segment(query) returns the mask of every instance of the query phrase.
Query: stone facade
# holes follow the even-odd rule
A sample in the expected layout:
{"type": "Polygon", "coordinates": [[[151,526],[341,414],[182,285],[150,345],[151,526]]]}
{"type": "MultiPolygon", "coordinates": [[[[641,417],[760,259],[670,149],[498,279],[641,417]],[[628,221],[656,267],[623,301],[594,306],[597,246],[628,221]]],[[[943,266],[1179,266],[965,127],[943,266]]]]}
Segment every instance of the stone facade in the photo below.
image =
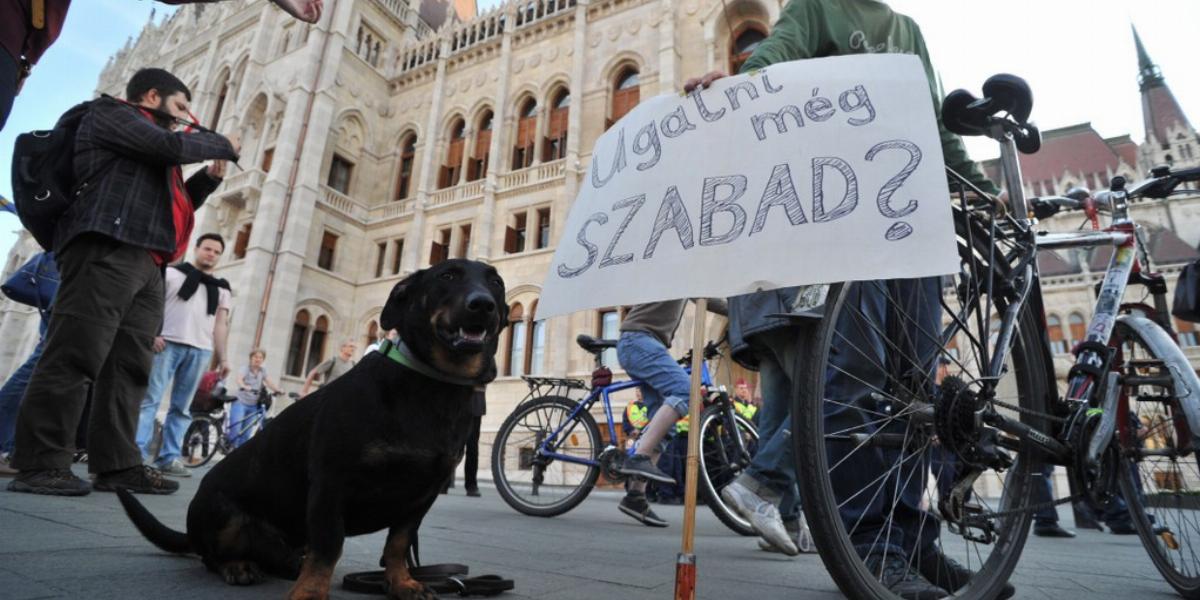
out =
{"type": "MultiPolygon", "coordinates": [[[[333,3],[320,24],[310,27],[257,0],[236,0],[213,5],[188,5],[146,30],[111,59],[100,79],[97,91],[121,96],[125,80],[138,68],[159,65],[179,75],[194,91],[193,105],[203,124],[243,136],[243,160],[198,215],[196,234],[217,230],[229,241],[217,275],[230,279],[235,295],[230,351],[235,366],[256,346],[269,350],[267,369],[291,389],[297,389],[308,366],[336,351],[339,339],[354,338],[362,349],[375,331],[384,300],[398,280],[438,258],[463,256],[493,263],[507,282],[510,303],[521,317],[503,335],[499,360],[503,375],[490,387],[485,439],[526,392],[519,371],[585,377],[593,360],[573,343],[576,333],[614,334],[619,311],[592,311],[536,322],[537,297],[567,212],[588,164],[590,147],[621,110],[643,97],[677,91],[688,76],[729,67],[779,16],[781,0],[542,0],[511,2],[480,16],[429,0],[359,0],[333,3]]],[[[0,305],[0,372],[11,372],[37,340],[33,311],[5,300],[0,305]]],[[[1048,306],[1065,324],[1072,313],[1090,317],[1092,274],[1084,260],[1078,270],[1047,278],[1048,306]]],[[[1200,198],[1138,205],[1137,218],[1168,226],[1193,248],[1200,239],[1200,198]]],[[[1142,172],[1153,155],[1125,153],[1126,138],[1109,174],[1142,172]]],[[[38,250],[26,234],[9,254],[5,275],[38,250]]],[[[690,309],[680,331],[690,331],[690,309]]],[[[1064,219],[1052,228],[1075,227],[1064,219]]]]}

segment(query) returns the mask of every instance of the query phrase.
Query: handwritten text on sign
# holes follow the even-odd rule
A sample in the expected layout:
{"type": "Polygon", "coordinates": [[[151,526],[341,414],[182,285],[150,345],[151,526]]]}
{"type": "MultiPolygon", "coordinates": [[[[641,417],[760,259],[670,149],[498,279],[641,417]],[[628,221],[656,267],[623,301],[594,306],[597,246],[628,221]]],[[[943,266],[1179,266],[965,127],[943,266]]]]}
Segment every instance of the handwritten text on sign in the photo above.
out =
{"type": "Polygon", "coordinates": [[[780,64],[755,73],[720,80],[706,90],[686,96],[661,96],[644,101],[597,140],[587,177],[570,212],[539,302],[539,317],[598,307],[688,297],[722,297],[789,285],[939,275],[955,271],[957,262],[943,159],[926,76],[917,57],[891,54],[837,57],[780,64]]]}

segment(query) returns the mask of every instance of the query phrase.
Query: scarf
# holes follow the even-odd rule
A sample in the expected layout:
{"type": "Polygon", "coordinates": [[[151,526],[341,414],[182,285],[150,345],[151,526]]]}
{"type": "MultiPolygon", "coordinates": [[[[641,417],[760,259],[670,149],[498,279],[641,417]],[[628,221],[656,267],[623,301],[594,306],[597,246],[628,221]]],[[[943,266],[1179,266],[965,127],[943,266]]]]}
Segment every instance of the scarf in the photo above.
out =
{"type": "Polygon", "coordinates": [[[207,293],[207,315],[215,315],[219,301],[219,289],[231,290],[230,285],[226,279],[219,279],[204,273],[191,264],[184,262],[171,266],[187,276],[178,293],[178,297],[187,302],[196,292],[200,283],[204,283],[207,293]]]}

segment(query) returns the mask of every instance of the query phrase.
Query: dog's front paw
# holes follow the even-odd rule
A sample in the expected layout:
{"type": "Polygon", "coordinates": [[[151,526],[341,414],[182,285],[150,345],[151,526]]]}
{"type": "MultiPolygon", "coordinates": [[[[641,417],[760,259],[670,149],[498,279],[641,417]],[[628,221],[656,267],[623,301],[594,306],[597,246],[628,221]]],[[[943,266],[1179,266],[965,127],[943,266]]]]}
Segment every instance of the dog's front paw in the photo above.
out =
{"type": "Polygon", "coordinates": [[[227,584],[232,585],[250,585],[258,583],[263,579],[262,573],[258,566],[254,562],[248,561],[230,561],[219,565],[219,572],[227,584]]]}
{"type": "Polygon", "coordinates": [[[402,582],[390,583],[387,587],[387,598],[390,600],[438,600],[438,595],[423,584],[413,579],[408,579],[402,582]]]}

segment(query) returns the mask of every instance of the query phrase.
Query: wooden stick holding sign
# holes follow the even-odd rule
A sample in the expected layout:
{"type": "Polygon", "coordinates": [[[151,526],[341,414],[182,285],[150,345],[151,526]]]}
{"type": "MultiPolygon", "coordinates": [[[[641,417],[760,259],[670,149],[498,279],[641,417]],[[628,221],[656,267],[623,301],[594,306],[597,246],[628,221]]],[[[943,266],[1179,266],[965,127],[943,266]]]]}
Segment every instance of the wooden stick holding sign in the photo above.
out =
{"type": "Polygon", "coordinates": [[[707,318],[707,299],[698,297],[695,301],[695,315],[693,327],[692,354],[688,421],[689,425],[688,448],[685,472],[685,500],[684,521],[681,548],[677,561],[675,588],[675,600],[694,600],[696,583],[696,559],[694,551],[694,539],[700,440],[700,415],[703,409],[702,379],[705,339],[705,326],[707,318]]]}

